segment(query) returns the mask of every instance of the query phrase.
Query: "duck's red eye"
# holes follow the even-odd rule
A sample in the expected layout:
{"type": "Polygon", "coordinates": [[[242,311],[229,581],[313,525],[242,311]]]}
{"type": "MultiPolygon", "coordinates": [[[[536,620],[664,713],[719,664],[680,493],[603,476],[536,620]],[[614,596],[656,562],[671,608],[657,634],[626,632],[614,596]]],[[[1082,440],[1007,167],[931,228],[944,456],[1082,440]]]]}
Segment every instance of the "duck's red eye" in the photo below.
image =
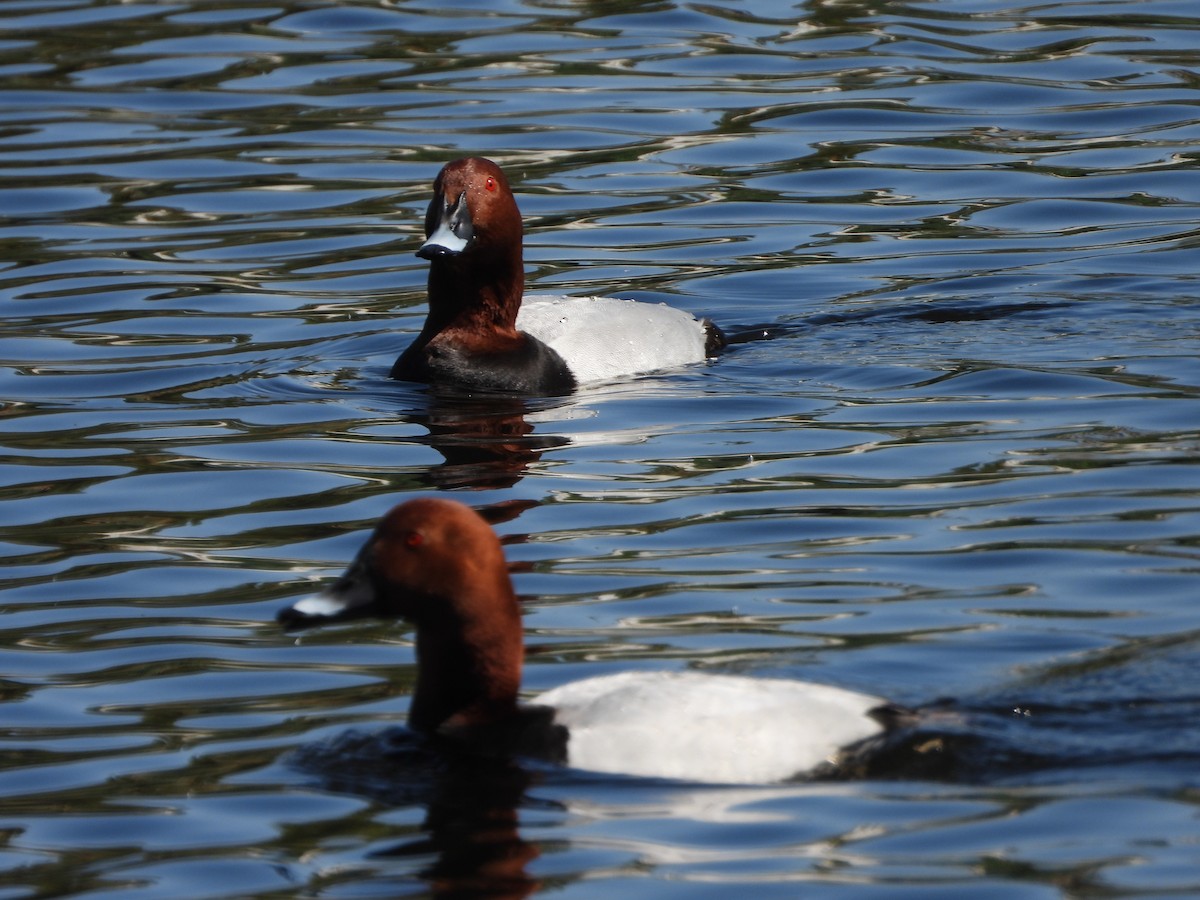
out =
{"type": "Polygon", "coordinates": [[[422,546],[424,542],[424,538],[423,535],[417,532],[408,532],[404,538],[404,543],[410,548],[416,549],[422,546]]]}
{"type": "Polygon", "coordinates": [[[485,182],[485,186],[486,190],[490,192],[495,191],[497,187],[497,183],[494,177],[488,176],[485,182]]]}

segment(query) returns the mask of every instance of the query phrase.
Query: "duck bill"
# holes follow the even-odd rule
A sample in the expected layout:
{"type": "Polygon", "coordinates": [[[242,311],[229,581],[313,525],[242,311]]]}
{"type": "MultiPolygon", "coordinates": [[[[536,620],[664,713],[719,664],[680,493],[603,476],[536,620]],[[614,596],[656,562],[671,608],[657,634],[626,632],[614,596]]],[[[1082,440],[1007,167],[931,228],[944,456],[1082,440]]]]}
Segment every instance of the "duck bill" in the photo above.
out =
{"type": "Polygon", "coordinates": [[[466,192],[463,191],[452,206],[440,193],[431,201],[426,217],[426,240],[415,254],[419,257],[430,260],[459,256],[465,250],[474,236],[474,228],[467,205],[466,192]]]}
{"type": "Polygon", "coordinates": [[[277,618],[282,625],[292,629],[369,616],[377,614],[379,607],[377,594],[363,564],[357,560],[338,580],[321,592],[304,597],[279,612],[277,618]]]}

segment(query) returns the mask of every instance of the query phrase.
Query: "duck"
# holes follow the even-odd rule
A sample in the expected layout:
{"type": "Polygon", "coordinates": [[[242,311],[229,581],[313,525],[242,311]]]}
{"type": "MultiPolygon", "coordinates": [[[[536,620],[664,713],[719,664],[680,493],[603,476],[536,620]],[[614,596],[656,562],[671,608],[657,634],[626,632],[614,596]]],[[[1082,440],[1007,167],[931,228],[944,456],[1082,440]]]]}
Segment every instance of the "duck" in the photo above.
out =
{"type": "Polygon", "coordinates": [[[796,780],[828,772],[900,726],[904,711],[880,697],[819,683],[688,670],[630,671],[598,675],[560,685],[524,702],[520,697],[524,654],[522,613],[502,546],[492,526],[470,506],[444,497],[420,497],[398,504],[383,517],[345,572],[325,589],[295,601],[278,613],[277,620],[290,630],[362,616],[405,619],[415,627],[416,677],[408,714],[409,729],[445,747],[493,756],[526,757],[589,772],[714,784],[756,784],[796,780]]]}
{"type": "Polygon", "coordinates": [[[713,323],[671,306],[609,297],[524,296],[523,230],[521,213],[506,176],[497,163],[478,156],[449,161],[437,174],[425,219],[425,240],[415,254],[429,262],[427,316],[419,334],[397,359],[389,372],[392,379],[473,390],[548,396],[569,394],[581,385],[697,363],[719,353],[727,338],[713,323]]]}

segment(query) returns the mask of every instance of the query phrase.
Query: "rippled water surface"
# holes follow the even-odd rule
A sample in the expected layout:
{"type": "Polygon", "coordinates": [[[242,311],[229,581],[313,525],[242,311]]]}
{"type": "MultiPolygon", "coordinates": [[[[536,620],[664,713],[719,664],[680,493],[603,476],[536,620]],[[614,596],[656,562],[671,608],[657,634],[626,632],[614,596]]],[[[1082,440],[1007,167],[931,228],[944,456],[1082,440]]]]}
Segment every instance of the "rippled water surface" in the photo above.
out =
{"type": "Polygon", "coordinates": [[[179,898],[453,896],[678,897],[1094,897],[1200,895],[1200,554],[1200,316],[1196,302],[1200,221],[1200,11],[1185,0],[732,3],[453,0],[449,3],[9,0],[0,6],[0,453],[0,703],[0,897],[179,898]],[[368,622],[288,636],[273,623],[276,609],[341,570],[378,516],[402,497],[440,491],[496,512],[526,605],[529,690],[619,668],[693,668],[820,680],[919,705],[950,697],[982,747],[959,776],[720,789],[521,768],[420,771],[402,741],[414,655],[405,625],[368,622]],[[741,343],[712,364],[530,402],[446,400],[385,376],[423,320],[426,264],[413,256],[433,175],[447,159],[488,154],[508,170],[526,218],[529,283],[536,290],[660,299],[761,339],[741,343]]]}

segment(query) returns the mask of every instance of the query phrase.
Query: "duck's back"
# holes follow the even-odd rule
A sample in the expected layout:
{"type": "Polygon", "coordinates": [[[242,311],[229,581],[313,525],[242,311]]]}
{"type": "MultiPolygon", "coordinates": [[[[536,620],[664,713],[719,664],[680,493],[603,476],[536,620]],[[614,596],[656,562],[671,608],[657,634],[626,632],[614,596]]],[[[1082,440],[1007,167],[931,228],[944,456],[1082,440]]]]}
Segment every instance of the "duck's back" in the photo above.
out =
{"type": "Polygon", "coordinates": [[[706,359],[709,342],[708,325],[687,312],[667,305],[604,297],[564,297],[549,295],[529,295],[524,298],[516,323],[517,327],[548,345],[564,359],[578,383],[600,381],[691,364],[706,359]]]}
{"type": "Polygon", "coordinates": [[[882,727],[869,713],[886,702],[880,698],[830,686],[777,679],[763,679],[684,672],[628,672],[571,683],[538,696],[535,703],[556,708],[555,721],[568,729],[567,764],[587,770],[720,783],[758,783],[786,780],[833,760],[841,749],[882,732],[882,727]]]}

